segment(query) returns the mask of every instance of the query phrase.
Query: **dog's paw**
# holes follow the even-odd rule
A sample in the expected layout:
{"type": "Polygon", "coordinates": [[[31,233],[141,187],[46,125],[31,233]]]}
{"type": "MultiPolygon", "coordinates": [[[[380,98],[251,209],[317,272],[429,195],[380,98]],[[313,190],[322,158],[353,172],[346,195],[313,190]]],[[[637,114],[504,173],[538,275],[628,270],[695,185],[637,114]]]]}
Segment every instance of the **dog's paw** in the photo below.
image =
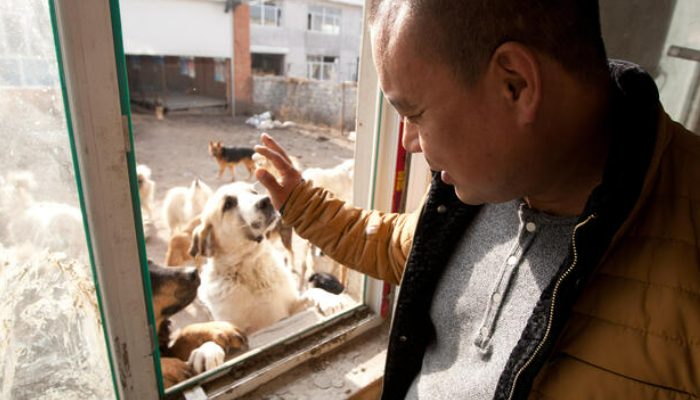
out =
{"type": "Polygon", "coordinates": [[[344,308],[345,304],[342,297],[328,292],[319,288],[310,288],[305,291],[301,298],[301,302],[309,306],[314,306],[322,315],[327,316],[339,312],[344,308]]]}
{"type": "Polygon", "coordinates": [[[209,321],[211,322],[196,323],[185,326],[180,332],[170,350],[177,357],[183,359],[188,359],[193,351],[207,342],[211,342],[215,343],[224,350],[225,354],[229,355],[235,351],[247,348],[247,339],[244,333],[231,323],[223,321],[209,321]]]}
{"type": "Polygon", "coordinates": [[[161,357],[161,369],[164,387],[168,388],[178,383],[190,378],[193,374],[190,365],[179,359],[168,357],[161,357]]]}
{"type": "Polygon", "coordinates": [[[192,351],[188,360],[188,364],[196,374],[213,369],[223,364],[225,355],[225,352],[223,348],[215,342],[209,341],[192,351]]]}

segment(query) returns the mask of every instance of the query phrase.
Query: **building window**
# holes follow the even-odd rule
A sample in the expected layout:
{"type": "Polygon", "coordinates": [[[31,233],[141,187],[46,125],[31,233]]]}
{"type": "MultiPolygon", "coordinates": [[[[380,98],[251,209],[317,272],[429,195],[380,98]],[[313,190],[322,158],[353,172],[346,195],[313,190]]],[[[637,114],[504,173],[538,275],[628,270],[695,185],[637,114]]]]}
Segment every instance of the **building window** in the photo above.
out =
{"type": "Polygon", "coordinates": [[[337,72],[337,58],[329,56],[307,56],[307,76],[309,79],[324,80],[336,80],[337,72]]]}
{"type": "Polygon", "coordinates": [[[281,23],[282,10],[280,5],[275,1],[251,0],[250,3],[250,13],[251,23],[259,25],[272,26],[280,27],[281,23]]]}
{"type": "Polygon", "coordinates": [[[341,10],[336,8],[317,6],[309,6],[308,21],[308,30],[332,34],[339,34],[340,30],[341,10]]]}
{"type": "Polygon", "coordinates": [[[284,55],[280,54],[271,54],[251,53],[252,69],[253,73],[257,75],[278,75],[276,76],[284,75],[284,55]]]}

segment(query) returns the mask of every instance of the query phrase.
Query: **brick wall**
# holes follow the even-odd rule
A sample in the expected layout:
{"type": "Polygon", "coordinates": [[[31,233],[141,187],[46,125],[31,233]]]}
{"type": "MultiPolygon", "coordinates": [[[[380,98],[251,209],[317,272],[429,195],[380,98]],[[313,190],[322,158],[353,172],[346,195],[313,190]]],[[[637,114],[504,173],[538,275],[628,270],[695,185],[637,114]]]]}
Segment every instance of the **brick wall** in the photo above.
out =
{"type": "Polygon", "coordinates": [[[234,86],[235,106],[236,114],[244,114],[250,112],[252,99],[252,93],[250,41],[250,10],[248,4],[239,4],[233,13],[234,23],[234,86]]]}

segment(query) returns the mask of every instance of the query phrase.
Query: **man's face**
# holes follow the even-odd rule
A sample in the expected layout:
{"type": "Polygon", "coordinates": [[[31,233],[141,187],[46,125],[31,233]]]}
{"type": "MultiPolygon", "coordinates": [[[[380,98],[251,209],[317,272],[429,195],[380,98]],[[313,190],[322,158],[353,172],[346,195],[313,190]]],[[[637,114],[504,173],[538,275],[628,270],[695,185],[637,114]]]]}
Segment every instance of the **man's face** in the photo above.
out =
{"type": "Polygon", "coordinates": [[[443,181],[454,186],[456,194],[462,202],[469,204],[502,202],[524,195],[524,186],[528,184],[524,171],[532,160],[526,157],[530,145],[516,127],[514,116],[505,94],[496,79],[490,79],[488,70],[476,84],[469,87],[459,81],[448,66],[437,60],[433,61],[417,54],[411,42],[410,23],[402,22],[400,13],[392,27],[379,26],[382,22],[375,23],[372,30],[372,41],[374,61],[378,71],[380,84],[386,97],[405,119],[404,147],[410,152],[423,152],[432,170],[441,171],[443,181]],[[390,35],[387,41],[379,39],[386,34],[390,35]]]}

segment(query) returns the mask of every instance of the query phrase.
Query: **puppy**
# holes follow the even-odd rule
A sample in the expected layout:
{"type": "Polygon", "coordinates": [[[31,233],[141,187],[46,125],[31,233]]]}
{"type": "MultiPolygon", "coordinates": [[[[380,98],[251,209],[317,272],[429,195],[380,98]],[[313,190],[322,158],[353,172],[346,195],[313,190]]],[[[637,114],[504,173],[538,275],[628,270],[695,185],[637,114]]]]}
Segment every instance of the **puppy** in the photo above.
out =
{"type": "Polygon", "coordinates": [[[143,214],[147,215],[150,221],[153,222],[153,214],[152,216],[155,190],[155,183],[151,178],[151,171],[149,167],[144,164],[138,164],[136,168],[140,202],[143,214]]]}
{"type": "Polygon", "coordinates": [[[165,388],[169,387],[191,377],[194,373],[213,368],[223,363],[224,356],[247,346],[247,338],[231,323],[217,321],[188,325],[179,332],[175,340],[171,342],[171,326],[169,318],[189,305],[196,297],[200,281],[197,271],[193,268],[164,268],[149,260],[149,270],[153,299],[153,307],[161,357],[162,374],[165,388]]]}
{"type": "Polygon", "coordinates": [[[313,273],[309,279],[309,283],[314,287],[322,289],[334,294],[338,294],[342,293],[345,289],[344,285],[333,275],[328,273],[322,272],[317,273],[313,273]]]}
{"type": "Polygon", "coordinates": [[[203,263],[203,258],[198,256],[193,258],[190,254],[190,250],[193,231],[199,224],[200,220],[198,215],[196,218],[192,219],[188,225],[183,229],[178,231],[171,236],[169,240],[164,263],[167,266],[180,266],[185,265],[191,261],[199,269],[203,263]]]}
{"type": "Polygon", "coordinates": [[[221,178],[224,171],[227,167],[231,170],[232,180],[235,180],[235,165],[242,162],[249,174],[248,180],[251,178],[255,169],[255,164],[252,157],[255,152],[253,148],[247,147],[227,147],[223,146],[221,141],[210,141],[208,146],[209,154],[214,157],[217,162],[219,167],[218,178],[221,178]]]}
{"type": "Polygon", "coordinates": [[[200,214],[212,193],[211,188],[202,181],[198,179],[193,180],[189,187],[172,187],[167,193],[163,205],[163,218],[166,222],[170,230],[171,236],[184,225],[193,220],[196,216],[200,214]]]}
{"type": "Polygon", "coordinates": [[[323,315],[330,313],[343,306],[337,296],[316,288],[310,289],[302,296],[297,289],[290,270],[284,267],[282,257],[265,237],[265,233],[278,217],[268,197],[257,193],[250,183],[237,182],[220,187],[209,200],[201,216],[201,224],[194,230],[191,255],[210,257],[201,272],[202,283],[197,296],[209,309],[215,320],[230,321],[248,334],[257,331],[310,306],[317,306],[323,315]]]}

